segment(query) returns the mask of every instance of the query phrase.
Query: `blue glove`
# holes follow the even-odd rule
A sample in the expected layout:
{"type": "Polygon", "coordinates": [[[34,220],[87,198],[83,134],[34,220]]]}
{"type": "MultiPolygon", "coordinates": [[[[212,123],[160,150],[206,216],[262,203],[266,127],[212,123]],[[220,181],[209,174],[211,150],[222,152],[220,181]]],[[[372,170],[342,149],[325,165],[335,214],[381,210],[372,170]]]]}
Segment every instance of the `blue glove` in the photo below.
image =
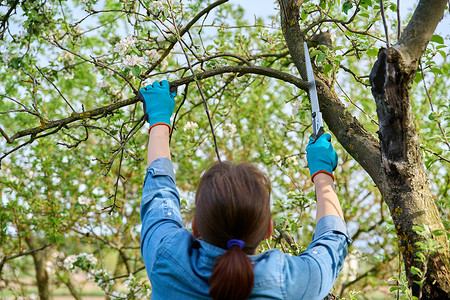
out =
{"type": "Polygon", "coordinates": [[[307,154],[307,159],[311,176],[311,180],[313,181],[315,175],[319,173],[325,173],[329,175],[334,179],[333,172],[337,165],[338,157],[335,151],[330,142],[331,140],[331,136],[328,132],[319,137],[316,141],[311,137],[309,138],[309,142],[306,148],[307,154]]]}
{"type": "Polygon", "coordinates": [[[139,100],[143,102],[143,108],[148,121],[150,125],[150,129],[156,125],[163,124],[168,126],[170,133],[172,129],[170,119],[175,107],[175,102],[174,98],[176,95],[176,90],[171,93],[169,89],[169,83],[166,79],[160,82],[156,81],[152,84],[140,89],[138,95],[139,100]]]}

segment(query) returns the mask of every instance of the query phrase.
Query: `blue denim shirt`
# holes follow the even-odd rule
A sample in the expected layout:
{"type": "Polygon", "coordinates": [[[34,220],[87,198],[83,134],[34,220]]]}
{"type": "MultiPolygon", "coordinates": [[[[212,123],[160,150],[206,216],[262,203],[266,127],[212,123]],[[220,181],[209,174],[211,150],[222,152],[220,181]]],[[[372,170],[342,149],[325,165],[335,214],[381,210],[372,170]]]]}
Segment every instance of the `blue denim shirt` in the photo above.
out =
{"type": "MultiPolygon", "coordinates": [[[[148,168],[144,183],[141,206],[141,252],[152,287],[152,300],[165,299],[212,299],[208,296],[209,288],[209,279],[215,259],[226,251],[194,237],[191,232],[183,228],[180,210],[180,197],[175,185],[175,177],[171,161],[165,158],[157,158],[148,168]]],[[[305,252],[296,257],[273,249],[257,255],[248,255],[253,263],[255,276],[254,286],[249,299],[323,299],[330,291],[347,255],[347,245],[351,243],[344,221],[336,216],[325,216],[317,223],[313,240],[305,252]]]]}

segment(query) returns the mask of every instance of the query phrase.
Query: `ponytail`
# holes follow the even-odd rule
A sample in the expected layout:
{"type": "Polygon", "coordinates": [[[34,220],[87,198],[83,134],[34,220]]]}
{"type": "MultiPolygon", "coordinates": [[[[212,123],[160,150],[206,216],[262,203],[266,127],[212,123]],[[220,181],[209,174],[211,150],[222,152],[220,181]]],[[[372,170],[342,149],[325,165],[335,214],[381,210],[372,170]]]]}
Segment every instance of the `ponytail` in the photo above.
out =
{"type": "Polygon", "coordinates": [[[249,297],[253,287],[254,279],[253,265],[247,255],[238,245],[234,245],[223,254],[217,258],[213,266],[212,273],[210,277],[210,286],[209,295],[215,300],[242,300],[249,297]]]}
{"type": "Polygon", "coordinates": [[[248,298],[252,291],[255,277],[252,262],[247,255],[255,253],[258,245],[267,235],[270,227],[270,183],[267,177],[258,169],[249,163],[242,163],[236,166],[230,163],[224,162],[213,166],[203,175],[196,193],[195,207],[195,222],[198,235],[206,242],[227,251],[215,259],[211,274],[209,295],[215,300],[242,300],[248,298]]]}

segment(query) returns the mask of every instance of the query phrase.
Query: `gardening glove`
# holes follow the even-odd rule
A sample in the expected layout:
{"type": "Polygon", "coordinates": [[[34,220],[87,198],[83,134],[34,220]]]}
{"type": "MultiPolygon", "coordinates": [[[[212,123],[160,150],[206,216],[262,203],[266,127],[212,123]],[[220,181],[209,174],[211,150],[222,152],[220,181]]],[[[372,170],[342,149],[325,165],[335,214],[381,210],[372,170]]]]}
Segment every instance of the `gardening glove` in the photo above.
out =
{"type": "Polygon", "coordinates": [[[331,140],[331,136],[328,132],[319,137],[316,141],[311,137],[309,138],[309,142],[306,148],[307,154],[307,159],[311,176],[311,179],[314,183],[314,177],[319,173],[325,173],[329,175],[334,179],[333,172],[336,168],[338,160],[338,157],[335,151],[330,142],[331,140]]]}
{"type": "Polygon", "coordinates": [[[172,129],[170,119],[175,107],[175,102],[174,98],[176,95],[176,89],[172,92],[170,92],[169,82],[166,80],[160,81],[162,82],[155,81],[152,85],[148,85],[144,88],[140,88],[138,95],[138,99],[143,102],[143,107],[147,120],[150,125],[149,132],[156,125],[163,124],[169,126],[169,133],[172,129]]]}

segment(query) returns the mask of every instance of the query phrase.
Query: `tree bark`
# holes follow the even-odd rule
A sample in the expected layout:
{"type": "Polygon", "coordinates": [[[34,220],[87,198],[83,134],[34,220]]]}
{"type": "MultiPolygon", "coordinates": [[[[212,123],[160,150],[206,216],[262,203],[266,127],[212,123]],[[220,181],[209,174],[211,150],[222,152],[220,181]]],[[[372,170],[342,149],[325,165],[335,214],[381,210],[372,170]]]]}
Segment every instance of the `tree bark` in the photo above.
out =
{"type": "MultiPolygon", "coordinates": [[[[389,49],[381,49],[377,61],[373,67],[370,78],[373,95],[377,105],[377,112],[380,125],[379,140],[367,132],[361,124],[347,112],[325,77],[315,70],[320,106],[325,122],[341,144],[367,172],[375,182],[390,210],[395,226],[403,258],[408,281],[414,295],[426,299],[448,299],[450,295],[450,257],[446,235],[432,237],[442,248],[429,257],[427,267],[416,261],[418,248],[415,243],[424,239],[411,228],[416,225],[427,225],[431,231],[444,228],[428,184],[420,150],[417,133],[414,125],[409,94],[409,88],[417,70],[418,62],[444,13],[446,0],[420,1],[412,18],[402,35],[398,43],[389,49]],[[410,272],[412,266],[426,271],[425,280],[422,288],[414,282],[421,279],[410,272]]],[[[302,45],[305,37],[298,24],[301,1],[291,0],[280,0],[282,29],[293,60],[303,79],[307,79],[302,45]]]]}
{"type": "MultiPolygon", "coordinates": [[[[48,252],[47,248],[40,251],[36,251],[32,253],[35,269],[36,275],[35,273],[36,281],[39,293],[39,299],[46,300],[50,299],[49,282],[49,277],[46,268],[45,264],[47,260],[48,252]]],[[[28,246],[32,249],[36,248],[36,241],[34,237],[26,237],[25,239],[28,246]]]]}
{"type": "Polygon", "coordinates": [[[370,78],[372,86],[372,93],[376,102],[380,127],[379,134],[382,157],[381,163],[383,170],[381,183],[378,187],[389,208],[393,219],[403,258],[408,281],[414,295],[418,297],[422,294],[422,299],[447,299],[450,294],[450,268],[448,245],[446,235],[433,237],[443,248],[430,257],[426,269],[426,279],[422,289],[413,281],[419,281],[420,277],[411,273],[411,266],[424,270],[425,266],[415,259],[419,250],[415,243],[419,241],[423,241],[423,237],[417,234],[412,227],[416,225],[427,225],[431,231],[435,230],[444,229],[443,224],[429,187],[419,146],[418,137],[413,121],[410,104],[409,91],[410,80],[414,76],[406,70],[416,70],[411,68],[402,68],[402,59],[400,53],[393,48],[380,50],[377,61],[372,70],[370,78]]]}

